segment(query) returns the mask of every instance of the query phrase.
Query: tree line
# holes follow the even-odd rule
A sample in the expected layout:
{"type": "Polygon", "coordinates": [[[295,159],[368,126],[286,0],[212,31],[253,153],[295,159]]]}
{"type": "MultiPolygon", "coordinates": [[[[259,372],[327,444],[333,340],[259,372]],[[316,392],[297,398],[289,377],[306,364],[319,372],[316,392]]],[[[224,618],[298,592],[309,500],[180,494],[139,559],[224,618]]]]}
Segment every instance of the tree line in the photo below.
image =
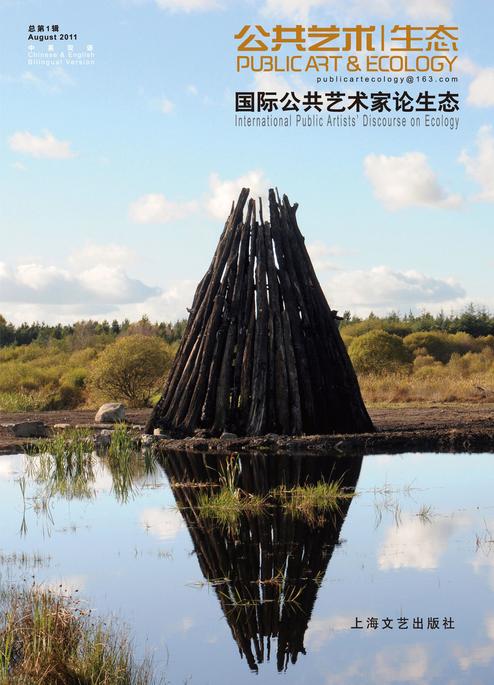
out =
{"type": "MultiPolygon", "coordinates": [[[[129,319],[108,321],[84,320],[69,324],[59,324],[51,325],[43,322],[23,323],[17,326],[8,322],[0,313],[0,347],[28,345],[33,342],[47,343],[51,340],[71,339],[75,347],[84,346],[90,339],[99,338],[109,341],[121,335],[130,334],[156,335],[169,344],[178,342],[182,337],[187,321],[183,319],[172,322],[165,321],[152,323],[145,314],[138,322],[130,322],[129,319]]],[[[396,312],[383,316],[379,316],[371,312],[368,317],[364,318],[353,315],[348,310],[344,313],[339,327],[347,338],[361,335],[372,330],[382,330],[403,337],[415,332],[428,332],[439,331],[450,333],[464,332],[476,337],[494,335],[494,316],[486,308],[470,304],[463,311],[447,315],[442,311],[435,315],[425,311],[419,314],[409,313],[402,315],[396,312]]]]}
{"type": "Polygon", "coordinates": [[[168,343],[178,342],[181,338],[186,324],[186,318],[175,322],[162,322],[152,323],[147,316],[143,316],[139,321],[131,323],[128,318],[120,322],[116,319],[110,322],[106,320],[101,321],[87,320],[80,321],[70,324],[60,324],[50,325],[43,322],[23,323],[17,326],[9,322],[0,314],[0,348],[10,346],[22,346],[37,342],[43,344],[55,340],[69,340],[74,343],[73,347],[85,347],[92,340],[100,338],[107,342],[121,335],[139,334],[148,335],[156,335],[168,343]]]}
{"type": "Polygon", "coordinates": [[[447,314],[443,310],[436,314],[424,311],[419,314],[410,313],[402,315],[396,311],[384,316],[379,316],[371,312],[367,318],[354,317],[348,310],[344,313],[339,328],[349,337],[359,336],[372,330],[384,330],[390,333],[403,337],[416,332],[433,332],[437,331],[454,334],[460,332],[464,332],[476,337],[494,335],[494,316],[487,308],[471,303],[460,312],[447,314]]]}

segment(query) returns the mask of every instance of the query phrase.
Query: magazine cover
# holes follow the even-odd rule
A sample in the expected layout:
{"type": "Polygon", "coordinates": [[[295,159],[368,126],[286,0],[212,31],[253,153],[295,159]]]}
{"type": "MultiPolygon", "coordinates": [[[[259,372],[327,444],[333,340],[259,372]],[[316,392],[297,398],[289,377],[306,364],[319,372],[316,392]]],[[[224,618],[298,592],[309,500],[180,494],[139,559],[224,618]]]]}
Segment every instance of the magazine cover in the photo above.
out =
{"type": "Polygon", "coordinates": [[[474,0],[0,0],[3,32],[0,50],[1,244],[0,275],[0,683],[32,685],[221,685],[261,683],[475,685],[491,683],[494,660],[494,463],[494,329],[492,204],[494,197],[492,2],[474,0]]]}

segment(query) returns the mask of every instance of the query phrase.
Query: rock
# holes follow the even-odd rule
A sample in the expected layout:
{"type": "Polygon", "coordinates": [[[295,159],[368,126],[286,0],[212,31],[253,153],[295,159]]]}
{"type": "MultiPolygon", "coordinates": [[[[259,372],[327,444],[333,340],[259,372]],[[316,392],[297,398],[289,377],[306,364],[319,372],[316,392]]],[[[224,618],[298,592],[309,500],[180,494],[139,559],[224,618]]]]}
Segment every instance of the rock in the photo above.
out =
{"type": "Polygon", "coordinates": [[[25,421],[13,424],[12,423],[11,429],[16,437],[25,438],[37,438],[46,437],[48,433],[47,425],[41,421],[25,421]]]}
{"type": "Polygon", "coordinates": [[[238,438],[237,434],[226,432],[224,432],[220,437],[220,439],[225,440],[234,439],[238,438]]]}
{"type": "Polygon", "coordinates": [[[108,429],[104,429],[94,436],[94,443],[97,448],[106,449],[111,445],[111,439],[113,431],[108,429]]]}
{"type": "Polygon", "coordinates": [[[95,419],[95,423],[114,423],[122,421],[125,419],[125,408],[123,404],[119,403],[106,403],[101,406],[96,414],[95,419]]]}
{"type": "Polygon", "coordinates": [[[153,445],[155,441],[155,435],[143,434],[141,437],[141,447],[145,448],[153,445]]]}
{"type": "Polygon", "coordinates": [[[53,429],[58,430],[63,430],[68,429],[72,426],[71,425],[70,423],[58,423],[53,425],[53,429]]]}
{"type": "Polygon", "coordinates": [[[155,428],[153,432],[153,435],[156,436],[160,436],[162,435],[162,431],[161,428],[155,428]]]}

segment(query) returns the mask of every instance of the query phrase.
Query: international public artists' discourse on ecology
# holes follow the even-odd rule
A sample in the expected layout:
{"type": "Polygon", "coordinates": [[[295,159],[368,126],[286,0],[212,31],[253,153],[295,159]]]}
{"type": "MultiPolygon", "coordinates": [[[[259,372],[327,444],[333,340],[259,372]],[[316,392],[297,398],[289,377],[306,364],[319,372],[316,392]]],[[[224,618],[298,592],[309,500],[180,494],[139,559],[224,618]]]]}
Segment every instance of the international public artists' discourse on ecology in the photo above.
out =
{"type": "Polygon", "coordinates": [[[446,128],[457,131],[460,123],[460,116],[433,115],[427,114],[423,116],[374,116],[366,114],[346,115],[340,115],[302,114],[278,116],[258,115],[243,115],[235,114],[235,123],[236,127],[272,127],[327,128],[354,127],[359,126],[373,128],[446,128]]]}

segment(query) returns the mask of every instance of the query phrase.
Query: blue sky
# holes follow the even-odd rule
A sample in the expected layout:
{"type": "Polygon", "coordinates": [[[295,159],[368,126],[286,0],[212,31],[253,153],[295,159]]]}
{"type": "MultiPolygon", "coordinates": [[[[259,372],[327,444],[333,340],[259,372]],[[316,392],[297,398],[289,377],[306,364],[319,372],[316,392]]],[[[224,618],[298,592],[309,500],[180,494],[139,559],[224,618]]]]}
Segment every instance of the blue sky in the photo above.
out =
{"type": "Polygon", "coordinates": [[[0,69],[0,209],[2,252],[0,259],[0,312],[14,321],[41,319],[49,321],[148,315],[160,321],[184,316],[195,286],[209,264],[230,203],[243,183],[260,192],[271,183],[300,204],[299,220],[331,306],[363,314],[370,311],[459,309],[471,300],[494,308],[492,285],[494,242],[491,222],[494,193],[494,133],[492,129],[494,85],[490,28],[494,23],[494,4],[481,0],[244,0],[23,0],[0,0],[3,28],[0,69]],[[304,76],[302,84],[284,75],[259,79],[234,72],[235,34],[244,24],[260,23],[269,27],[281,21],[287,25],[295,21],[338,24],[364,22],[429,24],[448,23],[461,27],[457,74],[461,94],[460,129],[247,129],[234,127],[234,90],[314,87],[314,77],[304,76]],[[54,67],[27,64],[29,24],[58,24],[65,33],[77,33],[76,51],[92,44],[95,64],[54,67]]]}

